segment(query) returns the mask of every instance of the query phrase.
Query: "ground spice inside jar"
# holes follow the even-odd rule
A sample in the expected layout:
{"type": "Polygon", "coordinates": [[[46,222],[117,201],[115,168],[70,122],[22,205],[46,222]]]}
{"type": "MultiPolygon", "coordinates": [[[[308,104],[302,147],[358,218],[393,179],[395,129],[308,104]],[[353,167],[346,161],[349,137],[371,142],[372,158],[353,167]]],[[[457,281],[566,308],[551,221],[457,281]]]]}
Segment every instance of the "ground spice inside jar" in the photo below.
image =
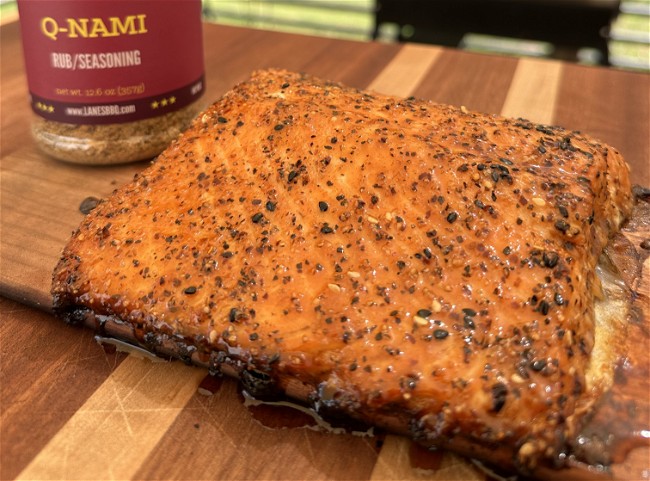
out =
{"type": "Polygon", "coordinates": [[[45,153],[58,159],[74,163],[104,165],[132,162],[152,158],[160,153],[188,126],[200,109],[200,105],[192,104],[177,111],[153,118],[119,124],[97,125],[78,125],[52,121],[37,117],[32,121],[32,134],[39,148],[45,153]]]}

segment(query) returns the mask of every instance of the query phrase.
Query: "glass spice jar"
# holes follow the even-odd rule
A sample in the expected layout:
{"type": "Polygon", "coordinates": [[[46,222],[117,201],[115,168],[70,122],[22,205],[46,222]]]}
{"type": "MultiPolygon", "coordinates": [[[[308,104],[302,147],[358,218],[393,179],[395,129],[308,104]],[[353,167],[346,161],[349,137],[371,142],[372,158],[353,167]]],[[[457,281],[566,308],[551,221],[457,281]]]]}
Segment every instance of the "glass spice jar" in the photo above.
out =
{"type": "Polygon", "coordinates": [[[205,83],[200,0],[18,0],[25,65],[33,115],[32,133],[36,143],[42,151],[60,160],[82,164],[116,164],[148,159],[157,155],[186,128],[201,108],[198,101],[204,91],[205,83]]]}

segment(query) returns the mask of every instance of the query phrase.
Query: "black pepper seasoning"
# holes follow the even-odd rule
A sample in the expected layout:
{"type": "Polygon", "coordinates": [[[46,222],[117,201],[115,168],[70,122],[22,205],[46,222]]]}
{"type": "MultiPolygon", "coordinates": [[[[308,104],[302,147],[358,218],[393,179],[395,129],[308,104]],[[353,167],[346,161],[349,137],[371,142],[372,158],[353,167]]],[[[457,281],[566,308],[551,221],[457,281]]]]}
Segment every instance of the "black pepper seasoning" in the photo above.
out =
{"type": "Polygon", "coordinates": [[[556,229],[562,232],[562,233],[566,233],[569,229],[569,227],[570,227],[568,223],[561,219],[556,221],[554,225],[556,229]]]}

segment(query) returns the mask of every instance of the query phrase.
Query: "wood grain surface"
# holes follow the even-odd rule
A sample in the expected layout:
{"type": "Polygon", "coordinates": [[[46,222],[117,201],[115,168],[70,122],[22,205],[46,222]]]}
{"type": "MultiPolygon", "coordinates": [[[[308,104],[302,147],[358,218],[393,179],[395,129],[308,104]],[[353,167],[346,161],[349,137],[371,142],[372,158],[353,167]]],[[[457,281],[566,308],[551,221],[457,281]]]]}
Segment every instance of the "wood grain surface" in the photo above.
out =
{"type": "MultiPolygon", "coordinates": [[[[0,388],[0,479],[61,479],[374,480],[486,480],[490,477],[469,461],[448,453],[423,454],[406,439],[382,433],[372,435],[332,434],[316,428],[314,419],[280,407],[248,407],[235,380],[210,378],[205,371],[179,363],[155,362],[98,345],[90,330],[69,327],[50,315],[50,275],[69,235],[82,219],[78,206],[86,196],[105,197],[149,163],[145,162],[122,166],[86,167],[57,162],[38,153],[29,135],[30,116],[17,23],[0,27],[2,101],[0,105],[1,203],[0,248],[0,388]]],[[[587,132],[618,148],[630,164],[635,183],[650,186],[650,77],[645,74],[573,65],[552,61],[482,55],[427,46],[353,42],[210,25],[205,25],[206,102],[216,99],[253,70],[266,67],[288,68],[388,94],[421,97],[483,111],[550,123],[587,132]]],[[[613,469],[614,480],[650,479],[650,450],[643,447],[613,469]]],[[[645,376],[633,389],[634,396],[650,395],[648,328],[646,320],[632,342],[644,356],[631,359],[645,376]]],[[[648,293],[649,264],[646,259],[640,293],[648,293]]],[[[648,233],[633,236],[637,249],[648,233]]],[[[639,298],[640,308],[647,310],[648,296],[639,298]]],[[[645,420],[650,414],[644,411],[638,414],[645,420]]]]}

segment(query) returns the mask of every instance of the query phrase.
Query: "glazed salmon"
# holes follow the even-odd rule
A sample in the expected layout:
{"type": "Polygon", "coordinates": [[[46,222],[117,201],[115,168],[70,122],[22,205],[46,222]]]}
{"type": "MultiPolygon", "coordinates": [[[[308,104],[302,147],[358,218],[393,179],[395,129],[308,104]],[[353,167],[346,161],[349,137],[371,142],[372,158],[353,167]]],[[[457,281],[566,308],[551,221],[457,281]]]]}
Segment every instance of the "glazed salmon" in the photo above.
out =
{"type": "Polygon", "coordinates": [[[627,165],[617,150],[583,134],[519,119],[509,119],[411,98],[402,99],[361,91],[306,75],[276,70],[258,71],[207,109],[153,164],[97,206],[74,233],[53,275],[54,310],[69,321],[112,319],[131,329],[140,343],[155,353],[170,345],[177,354],[238,375],[253,389],[299,396],[320,411],[332,411],[407,434],[427,445],[442,446],[524,472],[543,466],[562,466],[575,449],[575,438],[585,415],[607,386],[606,376],[591,375],[596,337],[596,306],[602,290],[596,271],[600,255],[630,213],[633,201],[627,165]]]}

